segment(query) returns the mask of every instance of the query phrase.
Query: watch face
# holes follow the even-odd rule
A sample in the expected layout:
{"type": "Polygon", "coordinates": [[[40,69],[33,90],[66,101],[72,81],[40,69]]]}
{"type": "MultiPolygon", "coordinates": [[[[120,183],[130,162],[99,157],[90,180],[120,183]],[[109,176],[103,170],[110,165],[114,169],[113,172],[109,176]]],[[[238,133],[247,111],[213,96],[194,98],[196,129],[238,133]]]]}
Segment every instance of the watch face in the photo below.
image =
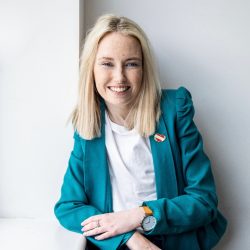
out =
{"type": "Polygon", "coordinates": [[[155,227],[156,223],[156,218],[153,216],[148,216],[144,218],[142,222],[142,227],[144,231],[149,231],[151,230],[155,227]]]}

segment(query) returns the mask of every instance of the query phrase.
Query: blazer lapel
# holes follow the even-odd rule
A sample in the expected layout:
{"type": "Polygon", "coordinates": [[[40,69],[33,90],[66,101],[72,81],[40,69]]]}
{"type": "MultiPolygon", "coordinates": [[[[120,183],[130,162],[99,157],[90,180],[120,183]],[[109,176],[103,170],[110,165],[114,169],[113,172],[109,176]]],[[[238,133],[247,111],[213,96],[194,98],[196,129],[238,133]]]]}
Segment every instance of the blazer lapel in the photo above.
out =
{"type": "Polygon", "coordinates": [[[163,198],[172,198],[177,196],[178,194],[177,182],[174,163],[173,158],[172,150],[170,144],[169,137],[166,125],[162,114],[159,121],[157,125],[156,131],[154,135],[150,136],[150,141],[153,159],[155,173],[156,183],[157,197],[158,199],[163,198]],[[155,138],[156,133],[165,136],[164,140],[157,141],[157,138],[155,138]]]}
{"type": "Polygon", "coordinates": [[[103,212],[113,212],[112,203],[112,198],[111,183],[109,173],[109,169],[107,161],[107,155],[105,143],[105,107],[102,101],[101,104],[101,137],[96,138],[92,140],[86,140],[85,157],[85,167],[89,168],[86,172],[88,176],[87,177],[88,182],[87,184],[90,188],[91,198],[96,202],[98,206],[104,206],[100,208],[103,212]]]}

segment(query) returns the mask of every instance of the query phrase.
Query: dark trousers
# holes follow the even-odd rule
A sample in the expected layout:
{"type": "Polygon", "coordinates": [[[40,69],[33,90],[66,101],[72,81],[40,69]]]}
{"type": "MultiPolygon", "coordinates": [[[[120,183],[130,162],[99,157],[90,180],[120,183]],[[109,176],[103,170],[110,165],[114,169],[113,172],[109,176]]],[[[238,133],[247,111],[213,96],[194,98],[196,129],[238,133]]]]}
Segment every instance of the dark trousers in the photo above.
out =
{"type": "MultiPolygon", "coordinates": [[[[148,236],[144,235],[146,238],[150,240],[150,241],[161,249],[164,250],[164,238],[161,236],[148,236]]],[[[87,243],[86,250],[100,250],[99,248],[94,245],[89,241],[87,239],[87,243]]],[[[126,246],[124,246],[119,249],[123,250],[128,250],[130,249],[126,246]]]]}

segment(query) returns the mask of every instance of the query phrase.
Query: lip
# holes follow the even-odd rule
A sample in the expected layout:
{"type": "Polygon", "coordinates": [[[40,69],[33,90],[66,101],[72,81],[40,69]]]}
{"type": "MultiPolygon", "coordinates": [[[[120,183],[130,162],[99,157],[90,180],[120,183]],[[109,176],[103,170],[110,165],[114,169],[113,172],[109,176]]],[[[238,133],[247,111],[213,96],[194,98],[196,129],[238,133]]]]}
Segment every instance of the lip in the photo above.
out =
{"type": "Polygon", "coordinates": [[[109,87],[107,88],[113,87],[118,88],[127,87],[131,87],[128,85],[111,85],[106,87],[109,87]]]}
{"type": "Polygon", "coordinates": [[[122,86],[110,86],[106,87],[109,89],[114,88],[126,88],[130,89],[131,87],[132,86],[124,85],[122,86]]]}
{"type": "Polygon", "coordinates": [[[125,85],[121,85],[123,86],[119,85],[118,86],[116,85],[112,86],[109,86],[107,87],[109,90],[110,91],[114,94],[119,96],[126,95],[131,88],[131,86],[125,85]],[[125,91],[120,91],[122,92],[112,90],[111,88],[129,88],[125,91]]]}

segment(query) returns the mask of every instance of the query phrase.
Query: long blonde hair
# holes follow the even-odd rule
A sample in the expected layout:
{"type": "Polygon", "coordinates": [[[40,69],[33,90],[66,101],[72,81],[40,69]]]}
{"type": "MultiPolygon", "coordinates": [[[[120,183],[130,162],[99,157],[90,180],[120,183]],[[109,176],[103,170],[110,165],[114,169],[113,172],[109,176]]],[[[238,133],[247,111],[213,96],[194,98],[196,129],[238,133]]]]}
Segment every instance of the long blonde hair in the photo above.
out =
{"type": "Polygon", "coordinates": [[[141,135],[146,137],[152,135],[155,131],[156,123],[159,119],[160,115],[160,107],[161,89],[159,80],[155,70],[155,66],[151,52],[149,40],[142,29],[133,21],[125,17],[121,17],[111,14],[107,14],[98,18],[96,23],[93,28],[88,31],[81,54],[80,59],[79,86],[77,104],[71,115],[73,126],[80,136],[89,140],[101,135],[101,121],[100,98],[96,90],[93,71],[95,60],[99,43],[106,34],[113,32],[119,32],[123,34],[135,37],[140,43],[142,51],[143,61],[143,78],[141,87],[136,101],[129,113],[128,121],[127,125],[129,129],[135,128],[141,135]]]}

